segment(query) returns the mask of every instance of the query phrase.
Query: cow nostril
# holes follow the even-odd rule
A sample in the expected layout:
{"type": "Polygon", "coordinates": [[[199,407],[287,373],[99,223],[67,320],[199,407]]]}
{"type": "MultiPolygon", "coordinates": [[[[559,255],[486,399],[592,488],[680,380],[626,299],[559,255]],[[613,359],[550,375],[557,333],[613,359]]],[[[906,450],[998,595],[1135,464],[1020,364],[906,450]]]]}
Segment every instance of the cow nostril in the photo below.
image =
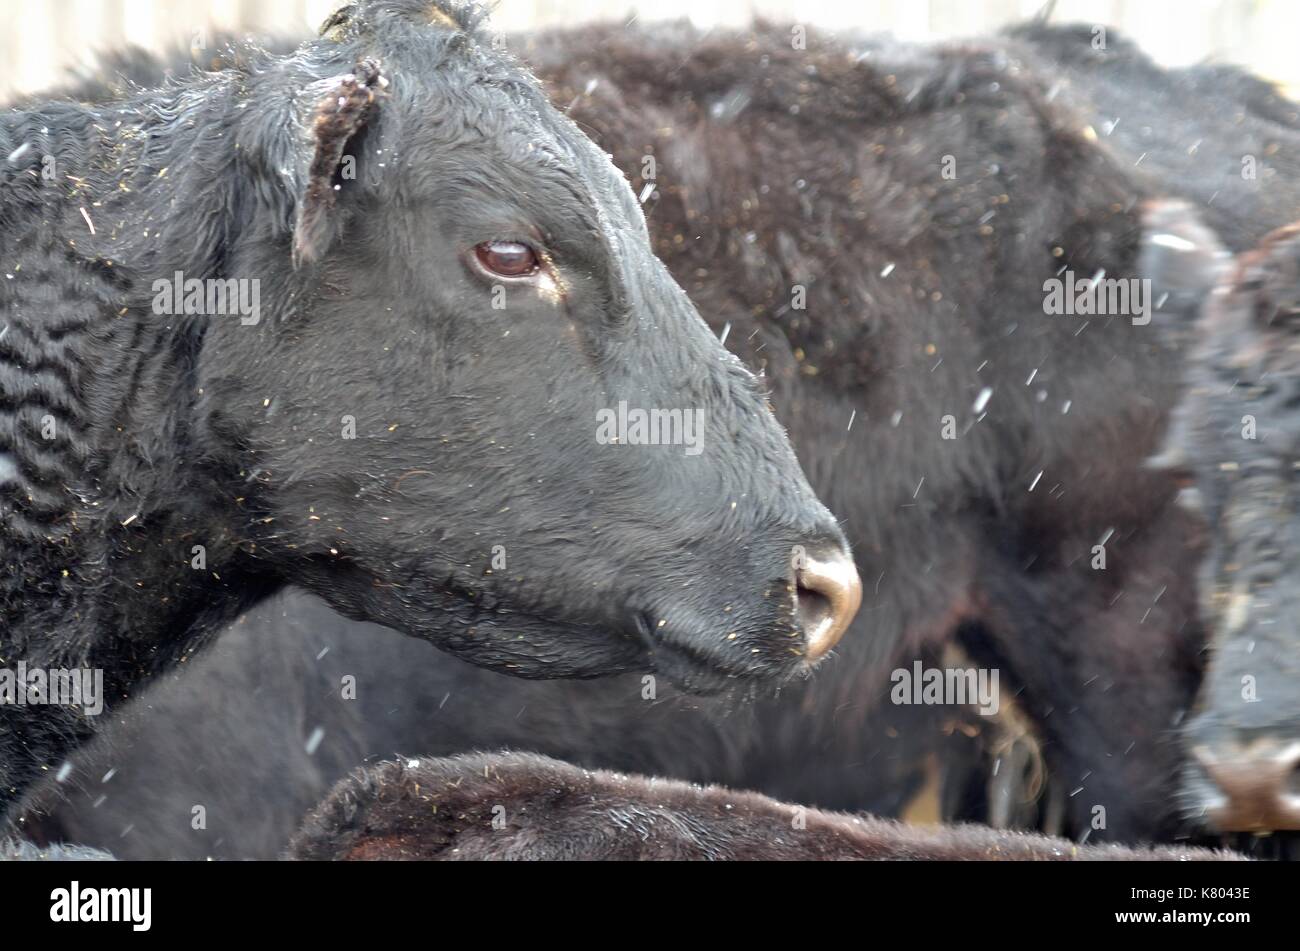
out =
{"type": "Polygon", "coordinates": [[[818,630],[828,623],[833,613],[833,609],[829,599],[818,591],[807,587],[800,583],[796,586],[796,613],[801,630],[808,633],[818,630]]]}
{"type": "Polygon", "coordinates": [[[842,636],[855,615],[861,602],[861,584],[852,559],[845,553],[837,552],[824,559],[806,555],[796,573],[796,615],[805,637],[805,658],[810,661],[816,661],[826,654],[842,636]]]}

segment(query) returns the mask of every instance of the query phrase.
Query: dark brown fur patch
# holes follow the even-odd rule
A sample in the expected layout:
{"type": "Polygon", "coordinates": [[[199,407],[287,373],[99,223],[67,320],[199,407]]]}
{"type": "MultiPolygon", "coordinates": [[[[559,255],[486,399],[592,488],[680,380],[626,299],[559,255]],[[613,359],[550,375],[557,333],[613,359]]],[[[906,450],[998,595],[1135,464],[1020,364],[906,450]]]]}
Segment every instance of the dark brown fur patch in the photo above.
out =
{"type": "Polygon", "coordinates": [[[1117,846],[1086,846],[1043,836],[999,831],[975,825],[916,827],[864,815],[830,812],[783,803],[759,794],[606,771],[589,771],[538,755],[507,753],[383,763],[360,770],[344,781],[308,817],[289,847],[287,858],[323,860],[498,860],[1036,860],[1211,860],[1237,857],[1193,848],[1130,849],[1117,846]]]}

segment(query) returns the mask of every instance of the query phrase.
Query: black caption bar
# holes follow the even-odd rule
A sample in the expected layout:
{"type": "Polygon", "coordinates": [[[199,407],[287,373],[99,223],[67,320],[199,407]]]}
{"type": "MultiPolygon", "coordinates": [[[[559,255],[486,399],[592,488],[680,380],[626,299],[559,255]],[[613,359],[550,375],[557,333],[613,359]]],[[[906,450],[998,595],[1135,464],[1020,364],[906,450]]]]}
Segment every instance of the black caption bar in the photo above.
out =
{"type": "Polygon", "coordinates": [[[673,929],[689,918],[692,930],[762,931],[787,921],[848,915],[841,925],[860,931],[865,941],[876,924],[922,939],[960,933],[995,918],[1004,926],[1067,926],[1073,935],[1128,931],[1181,933],[1193,929],[1229,938],[1256,927],[1278,926],[1294,901],[1294,869],[1271,863],[1106,863],[1071,865],[1007,863],[637,864],[508,865],[504,864],[122,863],[0,863],[6,934],[114,933],[129,939],[160,936],[240,937],[281,929],[305,938],[410,930],[434,941],[439,920],[457,932],[482,928],[493,934],[561,922],[587,930],[592,927],[673,929]]]}

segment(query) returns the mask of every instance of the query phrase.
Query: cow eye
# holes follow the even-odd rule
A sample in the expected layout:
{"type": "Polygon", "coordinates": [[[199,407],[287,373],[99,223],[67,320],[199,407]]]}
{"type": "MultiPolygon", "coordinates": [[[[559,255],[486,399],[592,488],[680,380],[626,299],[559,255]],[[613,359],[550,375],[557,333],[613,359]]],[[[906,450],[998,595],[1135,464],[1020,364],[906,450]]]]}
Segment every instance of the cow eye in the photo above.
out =
{"type": "Polygon", "coordinates": [[[490,241],[476,245],[475,252],[478,261],[483,268],[491,274],[503,277],[512,278],[526,277],[538,271],[540,266],[536,252],[526,244],[512,241],[490,241]]]}

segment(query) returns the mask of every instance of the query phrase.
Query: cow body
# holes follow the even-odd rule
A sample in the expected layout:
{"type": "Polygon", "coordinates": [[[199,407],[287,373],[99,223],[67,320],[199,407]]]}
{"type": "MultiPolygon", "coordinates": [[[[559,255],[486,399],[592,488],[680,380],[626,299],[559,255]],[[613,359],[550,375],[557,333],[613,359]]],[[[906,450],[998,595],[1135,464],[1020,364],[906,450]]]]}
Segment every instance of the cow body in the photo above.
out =
{"type": "Polygon", "coordinates": [[[1190,848],[1129,849],[1116,846],[1080,846],[1067,840],[967,826],[923,828],[871,817],[827,812],[779,802],[758,794],[601,771],[586,771],[558,761],[528,754],[478,754],[439,760],[394,761],[363,768],[341,782],[307,818],[289,846],[287,857],[302,860],[728,860],[1151,861],[1224,860],[1233,856],[1190,848]]]}

